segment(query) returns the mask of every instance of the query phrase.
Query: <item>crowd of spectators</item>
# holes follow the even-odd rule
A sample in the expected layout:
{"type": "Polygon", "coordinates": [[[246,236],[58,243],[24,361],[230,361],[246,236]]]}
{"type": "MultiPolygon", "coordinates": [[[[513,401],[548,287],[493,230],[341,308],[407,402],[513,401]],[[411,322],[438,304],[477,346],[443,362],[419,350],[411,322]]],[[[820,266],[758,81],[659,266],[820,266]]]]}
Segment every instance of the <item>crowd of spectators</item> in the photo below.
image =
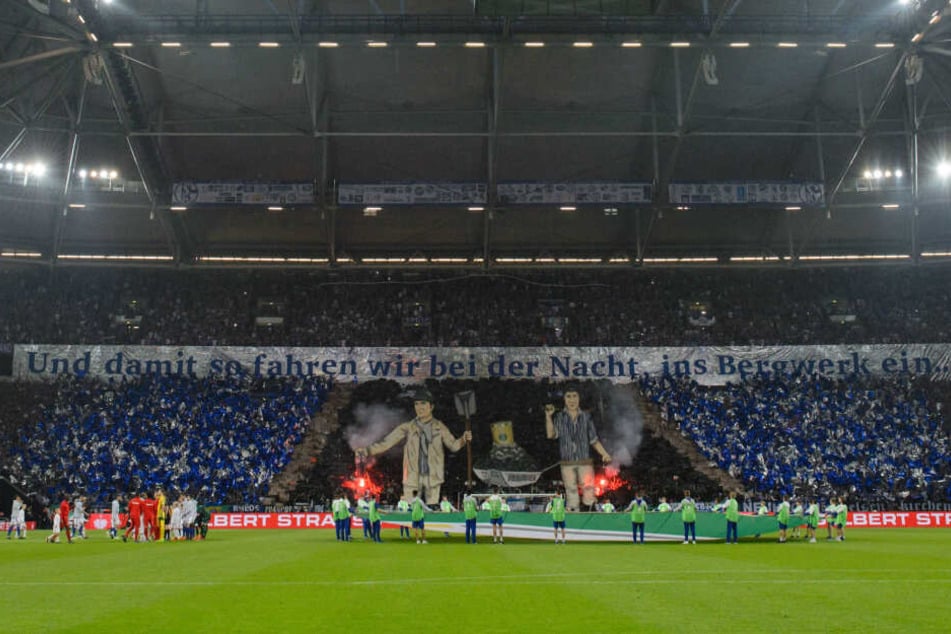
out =
{"type": "Polygon", "coordinates": [[[933,267],[671,270],[468,272],[322,270],[318,271],[37,268],[0,268],[0,295],[17,299],[0,305],[0,343],[102,344],[364,346],[421,344],[450,346],[555,344],[628,346],[813,344],[830,343],[930,343],[951,341],[945,309],[949,301],[951,267],[933,267]],[[698,304],[704,308],[702,317],[695,314],[698,304]]]}
{"type": "Polygon", "coordinates": [[[145,376],[134,380],[104,381],[90,378],[62,377],[52,383],[8,383],[7,388],[29,395],[34,388],[45,392],[34,396],[34,408],[24,411],[4,410],[6,469],[12,480],[31,492],[54,500],[60,492],[83,493],[93,506],[103,506],[117,493],[141,492],[160,485],[167,490],[187,492],[208,504],[254,503],[267,492],[272,477],[286,465],[312,418],[325,401],[329,385],[319,378],[252,379],[248,377],[210,378],[145,376]]]}
{"type": "MultiPolygon", "coordinates": [[[[500,272],[105,269],[95,268],[0,268],[0,293],[15,300],[0,303],[0,347],[15,343],[79,344],[368,346],[395,345],[482,346],[580,345],[638,346],[893,343],[938,343],[951,341],[946,314],[951,267],[900,267],[735,269],[527,270],[500,272]]],[[[251,378],[199,379],[152,377],[117,384],[63,377],[53,384],[4,383],[0,392],[0,458],[21,480],[39,483],[49,492],[85,488],[96,503],[118,488],[175,482],[212,502],[255,502],[284,463],[322,397],[325,386],[313,381],[254,383],[251,378]]],[[[722,388],[704,388],[685,379],[646,379],[641,387],[710,459],[765,494],[844,490],[859,496],[882,496],[892,501],[950,499],[948,431],[938,403],[951,403],[951,389],[938,381],[917,386],[905,382],[864,379],[837,383],[815,378],[762,378],[722,388]]],[[[469,386],[480,393],[480,413],[488,420],[514,420],[518,437],[543,465],[558,461],[535,420],[554,388],[546,383],[484,381],[469,386]]],[[[301,495],[320,500],[326,484],[349,474],[352,455],[342,433],[329,439],[327,453],[301,495]]],[[[670,470],[643,452],[620,479],[664,491],[677,478],[696,478],[684,464],[670,470]]],[[[355,402],[400,403],[397,384],[372,382],[355,402]]],[[[433,385],[443,417],[452,412],[453,381],[433,385]]],[[[452,470],[447,489],[462,489],[458,468],[452,470]]],[[[651,449],[672,462],[664,446],[651,449]]],[[[690,488],[716,487],[698,480],[690,488]]],[[[587,396],[600,402],[600,388],[587,396]]]]}
{"type": "Polygon", "coordinates": [[[843,494],[870,505],[895,505],[907,501],[943,501],[951,498],[951,446],[939,408],[921,387],[907,379],[858,377],[836,380],[816,376],[762,377],[722,387],[705,387],[685,378],[643,376],[640,385],[646,397],[661,408],[662,416],[689,437],[707,457],[770,500],[783,495],[818,495],[843,494]]]}

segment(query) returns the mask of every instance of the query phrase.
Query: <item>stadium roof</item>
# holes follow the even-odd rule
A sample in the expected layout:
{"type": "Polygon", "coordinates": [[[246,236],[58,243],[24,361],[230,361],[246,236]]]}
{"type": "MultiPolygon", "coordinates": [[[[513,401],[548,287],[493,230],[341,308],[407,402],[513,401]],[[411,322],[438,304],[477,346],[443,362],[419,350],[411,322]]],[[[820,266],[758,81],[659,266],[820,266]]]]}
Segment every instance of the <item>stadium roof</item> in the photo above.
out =
{"type": "Polygon", "coordinates": [[[948,165],[951,118],[951,4],[946,0],[446,0],[227,0],[0,0],[0,247],[4,258],[60,263],[100,254],[182,264],[287,258],[294,263],[664,262],[686,258],[715,262],[808,262],[814,257],[865,255],[915,261],[951,252],[949,184],[938,177],[938,164],[948,165]],[[174,183],[185,181],[296,182],[314,186],[315,203],[268,211],[265,205],[228,205],[172,211],[174,183]],[[336,204],[341,183],[486,183],[487,203],[385,206],[377,212],[336,204]],[[822,183],[825,197],[811,204],[686,204],[669,198],[670,183],[822,183]],[[496,196],[498,183],[651,183],[649,200],[627,204],[513,204],[496,196]],[[45,164],[44,174],[26,171],[34,161],[45,164]]]}

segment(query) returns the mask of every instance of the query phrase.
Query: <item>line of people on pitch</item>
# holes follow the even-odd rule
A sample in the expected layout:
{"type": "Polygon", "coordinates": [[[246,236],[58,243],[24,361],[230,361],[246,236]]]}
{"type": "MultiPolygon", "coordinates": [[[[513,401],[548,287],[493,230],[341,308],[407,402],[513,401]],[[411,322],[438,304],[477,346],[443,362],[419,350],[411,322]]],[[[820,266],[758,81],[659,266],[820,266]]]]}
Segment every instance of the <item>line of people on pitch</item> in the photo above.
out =
{"type": "MultiPolygon", "coordinates": [[[[400,525],[400,539],[415,539],[417,544],[426,544],[425,516],[427,512],[435,512],[419,495],[419,491],[414,489],[410,500],[401,497],[396,506],[396,510],[401,513],[411,513],[411,526],[400,525]]],[[[357,515],[362,519],[364,540],[382,543],[381,534],[382,515],[379,510],[379,499],[368,491],[357,500],[357,515]]],[[[351,526],[352,508],[350,500],[343,488],[339,488],[335,497],[330,504],[335,525],[336,541],[351,542],[351,526]]],[[[490,522],[493,528],[493,543],[504,544],[504,518],[511,509],[502,495],[500,487],[495,487],[493,494],[484,500],[480,509],[489,512],[490,522]]],[[[463,499],[463,510],[466,522],[466,543],[476,543],[476,523],[479,506],[476,497],[468,489],[463,499]]],[[[448,513],[458,511],[444,495],[439,506],[439,512],[448,513]]]]}
{"type": "Polygon", "coordinates": [[[111,503],[111,520],[110,537],[114,539],[120,537],[124,543],[131,537],[133,542],[181,541],[204,540],[207,536],[210,513],[205,506],[187,493],[182,493],[178,499],[169,504],[164,493],[159,487],[152,492],[132,493],[125,508],[125,518],[123,522],[123,499],[121,494],[116,494],[111,503]],[[120,527],[124,528],[124,532],[119,536],[120,527]]]}

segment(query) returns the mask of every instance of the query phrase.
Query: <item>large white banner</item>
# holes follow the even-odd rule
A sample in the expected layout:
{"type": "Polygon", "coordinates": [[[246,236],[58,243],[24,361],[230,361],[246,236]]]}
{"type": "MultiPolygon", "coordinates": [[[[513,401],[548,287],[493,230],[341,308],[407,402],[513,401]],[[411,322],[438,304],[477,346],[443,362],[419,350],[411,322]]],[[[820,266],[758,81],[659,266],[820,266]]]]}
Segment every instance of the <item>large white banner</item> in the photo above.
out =
{"type": "Polygon", "coordinates": [[[368,184],[346,183],[338,185],[338,205],[430,205],[437,204],[454,205],[477,204],[482,205],[487,202],[487,185],[483,183],[431,183],[410,182],[406,183],[378,183],[368,184]]]}
{"type": "Polygon", "coordinates": [[[767,182],[747,181],[745,182],[722,182],[674,183],[669,185],[669,199],[672,204],[731,204],[750,205],[755,204],[816,206],[824,203],[824,184],[816,182],[767,182]]]}
{"type": "Polygon", "coordinates": [[[174,183],[172,191],[172,204],[179,205],[289,205],[313,204],[315,200],[313,183],[283,183],[224,181],[185,181],[174,183]]]}
{"type": "Polygon", "coordinates": [[[89,375],[103,377],[132,377],[147,374],[172,375],[251,375],[257,377],[303,376],[333,376],[345,380],[391,379],[402,382],[416,382],[430,378],[476,379],[481,378],[610,380],[622,383],[643,374],[686,376],[708,385],[735,382],[758,375],[819,375],[834,377],[877,375],[927,376],[939,380],[951,379],[951,344],[823,346],[620,348],[599,347],[451,348],[438,347],[368,348],[103,346],[93,345],[29,345],[14,346],[13,375],[19,378],[50,378],[62,374],[89,375]]]}
{"type": "Polygon", "coordinates": [[[497,184],[497,196],[500,204],[641,204],[651,203],[652,198],[652,184],[644,182],[598,182],[576,183],[526,182],[508,182],[497,184]]]}

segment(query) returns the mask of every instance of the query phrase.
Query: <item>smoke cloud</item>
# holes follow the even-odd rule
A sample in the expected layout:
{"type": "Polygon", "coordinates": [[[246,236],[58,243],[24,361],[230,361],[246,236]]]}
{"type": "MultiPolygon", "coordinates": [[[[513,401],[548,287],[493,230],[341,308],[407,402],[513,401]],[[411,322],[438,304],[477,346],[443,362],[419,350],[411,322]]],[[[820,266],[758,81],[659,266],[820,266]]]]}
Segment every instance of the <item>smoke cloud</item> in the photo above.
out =
{"type": "Polygon", "coordinates": [[[366,404],[360,403],[355,406],[354,411],[355,424],[351,425],[344,430],[344,435],[351,449],[363,448],[379,440],[401,423],[408,419],[406,412],[399,408],[392,407],[382,404],[366,404]]]}
{"type": "Polygon", "coordinates": [[[599,386],[599,407],[601,415],[601,421],[598,433],[605,447],[612,457],[612,461],[608,471],[631,465],[639,450],[643,437],[643,417],[637,406],[630,385],[616,385],[605,382],[599,386]]]}

